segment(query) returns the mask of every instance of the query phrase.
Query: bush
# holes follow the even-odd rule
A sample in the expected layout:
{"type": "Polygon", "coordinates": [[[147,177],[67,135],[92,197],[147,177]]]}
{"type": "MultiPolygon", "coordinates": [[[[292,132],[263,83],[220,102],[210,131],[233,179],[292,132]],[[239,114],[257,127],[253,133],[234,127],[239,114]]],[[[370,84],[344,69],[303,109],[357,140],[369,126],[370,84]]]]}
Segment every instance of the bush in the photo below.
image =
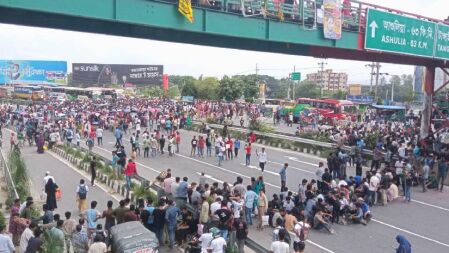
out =
{"type": "Polygon", "coordinates": [[[258,131],[264,133],[270,133],[274,132],[274,128],[270,126],[269,125],[264,123],[260,120],[256,119],[258,120],[251,120],[249,125],[249,129],[251,130],[258,131]]]}
{"type": "Polygon", "coordinates": [[[143,182],[139,185],[133,185],[132,189],[135,195],[136,199],[140,198],[144,198],[145,199],[149,198],[153,200],[153,203],[157,203],[158,201],[156,194],[155,194],[148,188],[146,188],[144,183],[143,182]]]}
{"type": "Polygon", "coordinates": [[[15,151],[11,151],[9,155],[8,160],[8,164],[11,171],[13,181],[15,182],[17,192],[21,201],[24,201],[27,197],[31,195],[30,193],[29,176],[27,170],[26,165],[22,157],[21,156],[20,152],[15,151]]]}
{"type": "Polygon", "coordinates": [[[3,226],[1,227],[6,228],[7,222],[5,217],[4,216],[3,212],[0,212],[0,226],[3,226]]]}

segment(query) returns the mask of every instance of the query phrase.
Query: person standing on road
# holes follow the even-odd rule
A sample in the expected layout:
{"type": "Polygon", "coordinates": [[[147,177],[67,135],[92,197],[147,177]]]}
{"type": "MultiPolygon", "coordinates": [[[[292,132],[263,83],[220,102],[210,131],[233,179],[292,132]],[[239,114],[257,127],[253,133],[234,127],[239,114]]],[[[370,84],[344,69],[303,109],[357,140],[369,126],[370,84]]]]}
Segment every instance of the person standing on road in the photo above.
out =
{"type": "Polygon", "coordinates": [[[169,207],[166,209],[165,215],[165,219],[167,226],[167,231],[169,239],[169,249],[173,249],[175,238],[175,234],[177,227],[177,218],[181,213],[180,209],[174,204],[173,200],[167,200],[167,203],[169,207]]]}
{"type": "Polygon", "coordinates": [[[204,151],[205,145],[205,141],[203,136],[199,136],[198,143],[198,151],[197,153],[198,157],[203,158],[204,158],[204,151]]]}
{"type": "Polygon", "coordinates": [[[120,127],[117,127],[115,131],[114,135],[116,139],[116,141],[115,146],[118,147],[122,146],[122,139],[123,135],[122,131],[120,127]]]}
{"type": "Polygon", "coordinates": [[[239,217],[241,218],[236,218],[234,221],[234,226],[233,226],[236,232],[237,245],[238,249],[238,253],[242,253],[246,252],[244,250],[245,243],[248,235],[248,228],[246,223],[243,218],[244,217],[239,217]]]}
{"type": "Polygon", "coordinates": [[[77,223],[75,219],[71,218],[71,212],[67,212],[69,211],[65,212],[65,217],[66,219],[63,224],[62,229],[65,238],[65,242],[67,253],[70,253],[70,247],[72,243],[71,242],[73,234],[76,232],[76,227],[77,223]]]}
{"type": "Polygon", "coordinates": [[[261,152],[259,153],[256,149],[256,155],[258,156],[259,166],[261,170],[262,174],[263,174],[265,167],[268,157],[267,159],[267,154],[265,150],[265,148],[262,148],[261,152]]]}
{"type": "Polygon", "coordinates": [[[92,201],[90,205],[90,209],[87,210],[81,213],[81,216],[86,220],[87,224],[87,234],[90,241],[92,239],[92,235],[95,233],[97,226],[97,222],[101,217],[101,213],[97,210],[96,209],[97,205],[97,201],[92,201]]]}
{"type": "Polygon", "coordinates": [[[210,135],[208,134],[205,141],[206,141],[206,153],[208,157],[211,157],[212,150],[211,148],[212,144],[210,135]]]}
{"type": "Polygon", "coordinates": [[[80,213],[87,209],[87,194],[89,190],[88,186],[85,184],[85,180],[81,178],[80,183],[77,187],[76,192],[76,197],[78,204],[78,210],[80,213]]]}
{"type": "Polygon", "coordinates": [[[197,146],[198,140],[197,142],[196,136],[193,136],[193,139],[191,141],[191,151],[190,155],[191,157],[195,157],[197,146]]]}
{"type": "Polygon", "coordinates": [[[283,167],[281,169],[279,173],[281,181],[281,192],[283,192],[283,190],[286,185],[286,172],[288,165],[288,163],[285,163],[283,167]]]}
{"type": "Polygon", "coordinates": [[[258,200],[258,195],[255,193],[250,185],[248,185],[247,188],[247,190],[244,197],[245,211],[245,215],[246,223],[250,226],[254,225],[253,224],[252,219],[252,215],[253,209],[258,200]]]}
{"type": "Polygon", "coordinates": [[[94,187],[95,187],[95,180],[97,175],[96,170],[97,163],[96,162],[96,158],[97,157],[93,156],[91,161],[90,164],[91,181],[91,186],[94,187]]]}
{"type": "Polygon", "coordinates": [[[270,253],[288,253],[290,252],[289,247],[290,247],[288,243],[285,242],[286,233],[288,233],[289,232],[284,229],[280,229],[278,235],[278,240],[272,242],[270,248],[270,253]]]}
{"type": "Polygon", "coordinates": [[[129,158],[128,163],[126,166],[125,173],[124,171],[126,178],[126,184],[127,190],[129,193],[131,186],[131,178],[135,175],[137,174],[136,167],[136,166],[135,162],[131,159],[130,160],[129,158]]]}
{"type": "Polygon", "coordinates": [[[100,145],[103,146],[103,128],[100,126],[99,125],[97,129],[96,127],[96,129],[97,145],[100,146],[100,145]]]}
{"type": "Polygon", "coordinates": [[[52,210],[57,209],[56,192],[58,188],[58,184],[54,183],[52,178],[49,178],[47,183],[45,186],[46,199],[46,203],[48,207],[48,209],[54,211],[52,210]]]}
{"type": "Polygon", "coordinates": [[[245,151],[246,155],[245,160],[245,165],[248,166],[250,165],[251,157],[251,143],[247,143],[245,146],[245,151]]]}
{"type": "Polygon", "coordinates": [[[159,140],[160,152],[162,156],[164,154],[165,140],[166,140],[163,134],[162,134],[159,140]]]}
{"type": "Polygon", "coordinates": [[[241,140],[240,142],[239,138],[236,138],[234,142],[234,157],[237,158],[238,156],[239,151],[241,146],[241,140]]]}
{"type": "Polygon", "coordinates": [[[448,170],[448,161],[443,157],[441,157],[438,166],[438,170],[437,181],[438,185],[436,189],[436,190],[440,189],[439,190],[441,193],[443,190],[444,182],[446,178],[448,170]],[[441,185],[440,187],[440,183],[441,181],[441,185]]]}
{"type": "Polygon", "coordinates": [[[176,131],[176,153],[179,153],[179,146],[181,142],[181,136],[179,132],[180,131],[176,131]]]}

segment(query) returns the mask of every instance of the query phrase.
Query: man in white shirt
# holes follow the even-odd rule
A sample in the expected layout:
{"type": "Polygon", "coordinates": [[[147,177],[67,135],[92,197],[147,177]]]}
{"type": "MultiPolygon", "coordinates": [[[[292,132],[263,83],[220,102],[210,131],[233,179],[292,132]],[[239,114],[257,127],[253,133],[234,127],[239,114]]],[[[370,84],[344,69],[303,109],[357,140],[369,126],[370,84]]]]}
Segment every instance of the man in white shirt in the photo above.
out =
{"type": "Polygon", "coordinates": [[[26,249],[28,245],[29,240],[33,237],[34,237],[34,228],[35,230],[37,226],[36,223],[32,222],[22,233],[20,239],[19,249],[19,253],[25,253],[26,249]]]}
{"type": "Polygon", "coordinates": [[[211,228],[211,231],[213,238],[210,243],[210,247],[208,248],[212,249],[212,253],[224,253],[226,249],[227,244],[225,239],[220,235],[220,231],[219,229],[214,227],[215,228],[211,228]]]}
{"type": "Polygon", "coordinates": [[[219,217],[216,215],[215,214],[216,211],[221,208],[221,199],[216,197],[215,202],[213,202],[210,206],[211,215],[213,220],[218,221],[219,217]]]}
{"type": "Polygon", "coordinates": [[[289,253],[289,244],[288,244],[284,241],[285,237],[285,233],[287,233],[287,231],[283,229],[279,231],[279,240],[277,241],[272,242],[270,248],[270,253],[289,253]]]}
{"type": "Polygon", "coordinates": [[[102,241],[102,236],[100,235],[96,235],[94,239],[94,243],[90,245],[88,252],[89,253],[107,253],[107,247],[105,243],[103,242],[102,241]]]}
{"type": "Polygon", "coordinates": [[[96,130],[97,142],[98,146],[102,145],[101,146],[103,145],[102,139],[103,141],[103,129],[100,127],[99,126],[96,130]]]}
{"type": "Polygon", "coordinates": [[[2,252],[9,253],[16,253],[14,245],[10,236],[4,234],[4,232],[5,226],[4,228],[1,224],[0,227],[0,249],[2,249],[2,252]]]}
{"type": "Polygon", "coordinates": [[[201,243],[201,253],[207,253],[207,248],[209,248],[209,246],[213,238],[212,233],[203,233],[199,239],[198,239],[201,243]]]}
{"type": "Polygon", "coordinates": [[[267,152],[266,154],[265,148],[262,148],[261,152],[260,153],[256,151],[256,155],[258,156],[259,166],[262,172],[262,174],[263,174],[265,166],[267,162],[267,152]]]}
{"type": "Polygon", "coordinates": [[[368,189],[369,189],[370,199],[370,204],[371,206],[376,204],[377,202],[377,192],[379,185],[380,181],[380,177],[376,174],[376,175],[371,176],[368,189]]]}

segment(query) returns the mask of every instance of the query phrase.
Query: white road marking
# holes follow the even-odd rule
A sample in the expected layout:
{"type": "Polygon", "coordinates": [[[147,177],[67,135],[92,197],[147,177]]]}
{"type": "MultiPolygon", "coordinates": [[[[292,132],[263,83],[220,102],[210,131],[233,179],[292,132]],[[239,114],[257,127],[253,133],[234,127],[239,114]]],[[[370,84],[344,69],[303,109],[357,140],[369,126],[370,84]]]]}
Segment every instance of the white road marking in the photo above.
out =
{"type": "MultiPolygon", "coordinates": [[[[90,178],[83,173],[72,164],[66,160],[55,154],[51,151],[52,152],[46,152],[55,158],[56,159],[63,163],[89,181],[90,181],[90,178]]],[[[106,193],[108,195],[113,198],[118,202],[121,200],[122,199],[120,199],[114,195],[113,195],[105,188],[101,185],[100,184],[96,184],[96,187],[100,189],[106,193]]]]}
{"type": "MultiPolygon", "coordinates": [[[[255,170],[261,171],[261,169],[259,167],[251,165],[247,166],[245,164],[241,163],[241,165],[245,166],[252,169],[257,169],[255,170]]],[[[274,175],[278,176],[279,174],[275,172],[267,170],[268,169],[264,169],[264,172],[274,175]]]]}
{"type": "MultiPolygon", "coordinates": [[[[158,170],[151,167],[150,167],[138,162],[135,163],[140,166],[148,169],[152,171],[157,173],[161,173],[162,172],[158,170]]],[[[102,150],[108,152],[113,152],[108,150],[107,149],[96,146],[94,148],[102,150]]]]}
{"type": "MultiPolygon", "coordinates": [[[[306,170],[295,167],[289,165],[289,169],[290,168],[300,171],[311,174],[315,174],[316,173],[306,170]]],[[[285,164],[276,162],[268,161],[268,162],[270,163],[282,166],[285,166],[283,165],[285,164]]]]}
{"type": "Polygon", "coordinates": [[[385,226],[392,228],[396,230],[401,231],[422,239],[438,244],[449,248],[449,244],[444,243],[428,237],[421,235],[405,229],[403,229],[387,223],[374,219],[370,219],[373,221],[385,226]]]}
{"type": "Polygon", "coordinates": [[[418,203],[424,205],[435,208],[448,212],[449,212],[449,209],[447,208],[446,208],[432,204],[416,200],[412,200],[412,202],[418,203]]]}
{"type": "MultiPolygon", "coordinates": [[[[174,154],[177,156],[190,160],[194,161],[198,163],[204,164],[212,167],[229,173],[246,178],[250,179],[251,177],[242,174],[231,170],[225,169],[225,168],[202,161],[186,156],[182,155],[178,153],[179,154],[174,154]]],[[[267,185],[271,186],[275,188],[280,189],[280,187],[276,185],[267,182],[263,182],[267,185]]]]}
{"type": "Polygon", "coordinates": [[[317,164],[306,162],[300,160],[295,157],[289,156],[283,156],[289,159],[290,160],[301,163],[313,166],[317,166],[317,164]]]}

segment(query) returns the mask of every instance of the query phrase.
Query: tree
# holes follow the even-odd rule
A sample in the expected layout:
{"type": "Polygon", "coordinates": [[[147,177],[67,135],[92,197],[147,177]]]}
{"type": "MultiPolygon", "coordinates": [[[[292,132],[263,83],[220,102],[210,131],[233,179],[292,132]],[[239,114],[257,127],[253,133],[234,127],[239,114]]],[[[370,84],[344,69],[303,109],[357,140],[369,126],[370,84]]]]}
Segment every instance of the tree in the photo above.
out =
{"type": "Polygon", "coordinates": [[[310,98],[319,98],[321,94],[320,89],[320,87],[314,82],[313,82],[305,80],[301,82],[300,83],[296,88],[295,93],[297,97],[310,98]]]}
{"type": "Polygon", "coordinates": [[[239,78],[242,80],[243,84],[243,95],[246,99],[257,98],[259,93],[259,79],[257,75],[236,75],[238,76],[233,76],[233,78],[239,78]]]}
{"type": "Polygon", "coordinates": [[[194,83],[192,82],[193,83],[187,82],[183,87],[181,93],[182,96],[192,96],[196,98],[197,96],[197,89],[194,83]]]}
{"type": "Polygon", "coordinates": [[[195,81],[195,85],[197,92],[197,97],[198,99],[217,100],[218,98],[218,91],[220,83],[218,79],[214,77],[203,77],[200,79],[195,81]]]}
{"type": "Polygon", "coordinates": [[[178,86],[178,87],[179,90],[183,90],[183,86],[186,84],[192,84],[194,83],[196,79],[194,77],[190,76],[186,76],[171,75],[169,78],[170,86],[178,86]]]}
{"type": "Polygon", "coordinates": [[[149,87],[151,88],[146,88],[141,91],[142,95],[149,97],[160,97],[164,96],[164,90],[159,87],[149,87]]]}
{"type": "Polygon", "coordinates": [[[223,98],[227,101],[233,101],[241,97],[242,93],[243,83],[241,79],[237,78],[231,78],[225,75],[220,81],[219,92],[218,91],[219,98],[223,98]]]}
{"type": "Polygon", "coordinates": [[[179,97],[181,93],[177,85],[173,86],[171,86],[168,91],[168,97],[173,99],[174,98],[179,97]]]}

